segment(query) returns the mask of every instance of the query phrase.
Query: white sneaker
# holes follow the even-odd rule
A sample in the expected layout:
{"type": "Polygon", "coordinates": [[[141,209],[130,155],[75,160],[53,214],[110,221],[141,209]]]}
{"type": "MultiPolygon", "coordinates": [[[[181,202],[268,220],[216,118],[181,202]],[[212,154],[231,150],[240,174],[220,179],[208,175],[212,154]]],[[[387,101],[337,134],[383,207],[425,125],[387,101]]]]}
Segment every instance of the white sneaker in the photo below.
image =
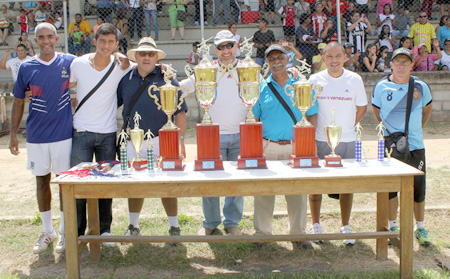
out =
{"type": "Polygon", "coordinates": [[[200,25],[199,21],[195,21],[194,24],[196,26],[200,25]]]}
{"type": "MultiPolygon", "coordinates": [[[[340,227],[340,232],[343,233],[352,233],[352,229],[348,226],[350,225],[346,225],[342,227],[340,227]]],[[[351,245],[355,244],[355,239],[344,239],[343,242],[346,245],[351,245]]]]}
{"type": "Polygon", "coordinates": [[[60,232],[59,231],[59,235],[57,243],[55,250],[56,253],[64,253],[65,251],[65,234],[60,232]]]}
{"type": "MultiPolygon", "coordinates": [[[[323,232],[322,227],[320,223],[316,223],[312,225],[310,230],[311,234],[323,234],[323,232]]],[[[314,240],[315,243],[322,243],[325,241],[321,240],[314,240]]]]}
{"type": "Polygon", "coordinates": [[[54,241],[57,237],[56,233],[54,230],[52,233],[42,232],[37,240],[34,244],[33,251],[35,254],[39,254],[43,252],[47,249],[49,244],[54,241]]]}
{"type": "Polygon", "coordinates": [[[205,26],[208,26],[208,22],[206,20],[204,23],[205,26]]]}
{"type": "MultiPolygon", "coordinates": [[[[108,247],[112,247],[116,246],[116,243],[114,242],[102,242],[102,245],[108,247]]],[[[107,232],[105,232],[100,235],[102,236],[111,236],[111,234],[107,232]]]]}

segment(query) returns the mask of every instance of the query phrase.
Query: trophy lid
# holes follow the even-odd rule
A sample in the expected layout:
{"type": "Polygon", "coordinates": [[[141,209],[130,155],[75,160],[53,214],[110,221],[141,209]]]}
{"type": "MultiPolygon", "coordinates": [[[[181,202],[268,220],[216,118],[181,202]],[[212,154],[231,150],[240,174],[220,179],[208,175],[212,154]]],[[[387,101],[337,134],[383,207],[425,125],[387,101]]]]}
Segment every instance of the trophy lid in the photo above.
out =
{"type": "Polygon", "coordinates": [[[313,85],[313,83],[312,83],[307,80],[302,78],[302,79],[299,80],[292,84],[296,87],[312,87],[313,85]]]}

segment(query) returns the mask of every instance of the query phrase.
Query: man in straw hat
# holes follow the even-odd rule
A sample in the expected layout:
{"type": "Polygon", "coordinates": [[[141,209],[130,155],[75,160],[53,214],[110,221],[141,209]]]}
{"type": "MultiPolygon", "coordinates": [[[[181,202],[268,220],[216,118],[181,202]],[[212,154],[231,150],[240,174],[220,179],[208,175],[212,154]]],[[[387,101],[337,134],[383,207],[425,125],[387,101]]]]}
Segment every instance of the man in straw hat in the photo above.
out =
{"type": "MultiPolygon", "coordinates": [[[[73,117],[73,135],[71,159],[71,167],[83,162],[92,162],[95,153],[95,161],[115,160],[116,138],[117,124],[116,119],[117,105],[116,90],[120,79],[133,67],[126,63],[121,67],[116,64],[116,58],[112,54],[118,47],[117,28],[109,23],[104,23],[98,28],[93,41],[96,46],[96,52],[87,54],[77,58],[72,62],[70,79],[71,83],[77,83],[77,96],[78,106],[73,117]],[[112,70],[109,75],[95,92],[88,99],[84,99],[102,79],[111,68],[112,70]]],[[[101,236],[109,236],[112,219],[112,199],[99,199],[100,229],[101,236]]],[[[86,199],[77,199],[78,235],[84,235],[86,227],[86,199]]],[[[105,242],[104,245],[113,246],[114,243],[105,242]]]]}
{"type": "MultiPolygon", "coordinates": [[[[159,156],[159,139],[158,134],[159,130],[167,121],[167,116],[162,110],[158,110],[154,100],[148,94],[148,87],[153,84],[159,87],[165,84],[164,76],[159,65],[157,65],[158,61],[166,56],[165,52],[157,48],[154,40],[149,37],[145,37],[140,40],[137,48],[129,50],[127,53],[128,58],[137,62],[137,67],[126,74],[120,82],[117,91],[118,106],[124,105],[122,115],[124,120],[138,112],[142,118],[138,126],[145,131],[150,130],[155,136],[152,140],[153,148],[155,156],[159,156]],[[140,87],[147,80],[147,85],[138,99],[131,109],[129,115],[126,115],[129,110],[130,103],[140,87]]],[[[139,220],[139,216],[143,206],[144,199],[140,198],[128,198],[129,214],[129,224],[124,235],[140,235],[139,220]]],[[[169,232],[170,235],[180,235],[180,230],[178,225],[177,208],[177,198],[161,198],[162,202],[169,220],[170,227],[169,232]]],[[[175,111],[175,124],[180,128],[181,150],[182,155],[185,156],[185,150],[184,137],[186,125],[186,111],[189,109],[184,101],[180,110],[175,111]]],[[[130,157],[134,157],[136,153],[129,140],[127,143],[127,153],[130,157]]],[[[140,157],[146,158],[146,148],[142,148],[140,152],[140,157]]],[[[134,122],[129,120],[129,128],[134,128],[134,122]]],[[[180,86],[174,78],[171,83],[175,86],[180,86]]],[[[159,92],[152,90],[152,94],[159,96],[159,92]]],[[[178,98],[182,95],[181,89],[178,93],[178,98]]]]}

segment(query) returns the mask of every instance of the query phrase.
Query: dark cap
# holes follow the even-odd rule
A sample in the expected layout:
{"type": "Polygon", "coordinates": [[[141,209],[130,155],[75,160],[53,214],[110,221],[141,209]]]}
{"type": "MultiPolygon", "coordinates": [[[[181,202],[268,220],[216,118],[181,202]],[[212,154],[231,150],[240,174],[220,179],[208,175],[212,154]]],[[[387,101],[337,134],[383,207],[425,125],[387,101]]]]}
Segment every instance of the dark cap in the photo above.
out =
{"type": "Polygon", "coordinates": [[[348,48],[352,48],[353,46],[353,45],[349,43],[346,43],[343,45],[344,49],[348,48]]]}
{"type": "Polygon", "coordinates": [[[275,51],[279,51],[285,53],[283,54],[287,54],[287,52],[281,45],[277,44],[274,44],[272,45],[268,48],[266,49],[265,54],[265,58],[267,58],[267,56],[271,53],[269,52],[275,51]]]}
{"type": "Polygon", "coordinates": [[[444,41],[445,44],[447,42],[450,41],[450,38],[446,38],[444,41]]]}
{"type": "Polygon", "coordinates": [[[201,42],[195,41],[192,45],[192,46],[199,47],[200,43],[201,42]]]}
{"type": "Polygon", "coordinates": [[[404,4],[400,2],[397,7],[398,9],[405,8],[405,5],[404,4]]]}
{"type": "Polygon", "coordinates": [[[413,59],[413,55],[412,51],[406,48],[398,48],[393,52],[392,59],[393,61],[397,56],[402,55],[404,55],[408,57],[411,61],[411,62],[415,61],[413,59]]]}
{"type": "Polygon", "coordinates": [[[254,23],[259,23],[261,21],[266,23],[267,25],[268,23],[268,21],[264,18],[260,19],[256,19],[255,18],[254,23]]]}

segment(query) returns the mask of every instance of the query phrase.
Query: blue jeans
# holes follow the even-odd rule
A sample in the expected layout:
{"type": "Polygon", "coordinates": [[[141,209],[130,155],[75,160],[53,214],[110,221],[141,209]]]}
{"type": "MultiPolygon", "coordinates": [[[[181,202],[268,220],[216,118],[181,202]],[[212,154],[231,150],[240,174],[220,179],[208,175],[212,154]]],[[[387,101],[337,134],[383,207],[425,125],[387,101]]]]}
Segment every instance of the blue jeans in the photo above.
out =
{"type": "MultiPolygon", "coordinates": [[[[225,228],[239,227],[239,223],[242,219],[243,213],[244,197],[225,197],[225,203],[223,209],[224,218],[223,223],[225,228]]],[[[220,211],[220,197],[209,197],[207,198],[202,198],[203,204],[203,211],[205,218],[203,221],[203,227],[211,229],[214,229],[222,223],[220,211]]],[[[240,151],[240,134],[220,134],[220,150],[223,160],[228,161],[237,161],[240,151]]]]}
{"type": "Polygon", "coordinates": [[[133,13],[131,17],[129,19],[128,17],[129,29],[129,34],[131,39],[133,39],[134,35],[134,30],[136,24],[137,31],[137,35],[138,39],[142,38],[142,19],[141,21],[142,15],[142,8],[132,8],[133,13]]]}
{"type": "Polygon", "coordinates": [[[151,27],[150,16],[155,30],[155,36],[152,38],[157,39],[159,38],[159,34],[157,18],[157,10],[144,10],[145,20],[146,20],[147,36],[150,37],[151,35],[151,27]]]}
{"type": "MultiPolygon", "coordinates": [[[[82,162],[92,162],[94,154],[97,162],[105,160],[115,160],[116,152],[116,133],[101,134],[89,132],[78,132],[74,130],[72,142],[71,165],[72,167],[82,162]]],[[[112,199],[99,199],[100,234],[106,232],[110,232],[110,229],[112,221],[112,199]]],[[[84,235],[87,223],[86,218],[86,199],[77,199],[76,203],[77,207],[78,235],[84,235]]]]}

